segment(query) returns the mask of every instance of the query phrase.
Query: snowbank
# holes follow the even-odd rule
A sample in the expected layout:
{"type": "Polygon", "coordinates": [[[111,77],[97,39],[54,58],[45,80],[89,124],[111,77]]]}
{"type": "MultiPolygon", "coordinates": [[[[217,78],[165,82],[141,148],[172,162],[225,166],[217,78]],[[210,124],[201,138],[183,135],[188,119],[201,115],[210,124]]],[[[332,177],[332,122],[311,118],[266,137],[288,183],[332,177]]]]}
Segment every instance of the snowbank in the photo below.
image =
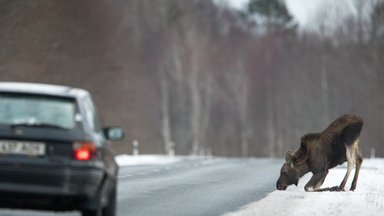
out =
{"type": "Polygon", "coordinates": [[[124,166],[145,165],[152,165],[165,164],[169,164],[178,162],[183,159],[179,157],[159,155],[140,155],[136,156],[128,155],[119,155],[114,158],[119,166],[124,166]]]}
{"type": "MultiPolygon", "coordinates": [[[[285,191],[275,191],[271,193],[263,199],[244,207],[237,212],[227,214],[224,216],[275,216],[279,215],[300,216],[304,215],[317,216],[331,215],[332,216],[349,216],[354,215],[375,216],[384,215],[384,159],[365,159],[363,163],[358,182],[355,192],[350,191],[344,192],[332,192],[308,193],[304,191],[304,186],[312,175],[310,174],[305,175],[300,181],[298,186],[291,186],[285,191]]],[[[331,169],[322,187],[329,187],[339,185],[343,178],[346,172],[346,166],[342,166],[338,168],[331,169]]],[[[352,172],[349,179],[346,189],[349,189],[353,176],[354,172],[352,172]]]]}

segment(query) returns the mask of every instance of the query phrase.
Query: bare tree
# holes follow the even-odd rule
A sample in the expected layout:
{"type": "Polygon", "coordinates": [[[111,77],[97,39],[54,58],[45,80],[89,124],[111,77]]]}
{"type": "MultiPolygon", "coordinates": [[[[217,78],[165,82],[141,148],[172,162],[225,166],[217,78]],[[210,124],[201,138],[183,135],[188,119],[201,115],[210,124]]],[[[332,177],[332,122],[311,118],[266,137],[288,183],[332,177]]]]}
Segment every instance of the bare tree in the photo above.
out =
{"type": "Polygon", "coordinates": [[[233,82],[235,94],[236,107],[239,115],[240,125],[240,136],[241,156],[246,158],[249,154],[249,136],[250,132],[249,119],[248,109],[249,105],[248,100],[249,102],[249,79],[245,70],[241,57],[236,57],[236,71],[232,73],[234,73],[234,78],[233,82]]]}

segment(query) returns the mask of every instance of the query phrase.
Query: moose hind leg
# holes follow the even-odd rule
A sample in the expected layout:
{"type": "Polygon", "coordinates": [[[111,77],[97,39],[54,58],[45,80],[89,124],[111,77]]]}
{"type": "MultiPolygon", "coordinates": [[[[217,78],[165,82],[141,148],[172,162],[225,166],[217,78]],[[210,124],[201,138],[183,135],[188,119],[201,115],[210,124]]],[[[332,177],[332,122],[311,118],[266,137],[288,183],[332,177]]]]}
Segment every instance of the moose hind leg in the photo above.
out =
{"type": "Polygon", "coordinates": [[[346,145],[346,150],[347,166],[347,170],[346,174],[338,188],[339,191],[344,190],[346,184],[350,174],[353,168],[356,164],[356,157],[357,151],[358,139],[351,145],[346,145]]]}
{"type": "Polygon", "coordinates": [[[359,173],[363,160],[361,155],[359,151],[357,151],[356,156],[356,168],[355,173],[351,186],[350,190],[353,191],[356,189],[357,180],[358,180],[359,173]]]}

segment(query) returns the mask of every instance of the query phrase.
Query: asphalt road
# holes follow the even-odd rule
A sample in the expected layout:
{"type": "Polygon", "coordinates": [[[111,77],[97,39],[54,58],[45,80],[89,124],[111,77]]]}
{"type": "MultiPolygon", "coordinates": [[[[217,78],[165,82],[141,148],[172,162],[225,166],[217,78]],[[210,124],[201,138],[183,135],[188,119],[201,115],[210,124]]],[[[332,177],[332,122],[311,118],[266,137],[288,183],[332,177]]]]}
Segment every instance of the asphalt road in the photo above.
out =
{"type": "MultiPolygon", "coordinates": [[[[211,216],[221,215],[228,212],[235,211],[246,204],[262,198],[268,193],[275,190],[275,184],[282,161],[266,159],[230,159],[215,158],[211,159],[187,159],[175,164],[150,166],[142,166],[124,167],[120,169],[118,192],[118,216],[154,216],[152,215],[165,216],[211,216]]],[[[79,212],[57,213],[34,211],[0,209],[0,216],[79,216],[79,212]]]]}

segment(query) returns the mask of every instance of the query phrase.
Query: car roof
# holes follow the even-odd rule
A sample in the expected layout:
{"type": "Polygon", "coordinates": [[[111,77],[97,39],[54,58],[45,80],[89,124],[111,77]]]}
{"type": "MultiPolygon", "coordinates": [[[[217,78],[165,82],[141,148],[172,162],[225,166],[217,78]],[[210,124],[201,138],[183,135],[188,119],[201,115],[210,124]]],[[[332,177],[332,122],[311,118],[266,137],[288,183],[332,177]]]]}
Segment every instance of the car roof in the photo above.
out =
{"type": "Polygon", "coordinates": [[[40,94],[52,96],[66,97],[79,98],[84,97],[89,95],[89,92],[83,89],[66,86],[58,85],[47,84],[35,83],[13,82],[0,82],[0,92],[12,92],[19,93],[36,94],[40,94]]]}

